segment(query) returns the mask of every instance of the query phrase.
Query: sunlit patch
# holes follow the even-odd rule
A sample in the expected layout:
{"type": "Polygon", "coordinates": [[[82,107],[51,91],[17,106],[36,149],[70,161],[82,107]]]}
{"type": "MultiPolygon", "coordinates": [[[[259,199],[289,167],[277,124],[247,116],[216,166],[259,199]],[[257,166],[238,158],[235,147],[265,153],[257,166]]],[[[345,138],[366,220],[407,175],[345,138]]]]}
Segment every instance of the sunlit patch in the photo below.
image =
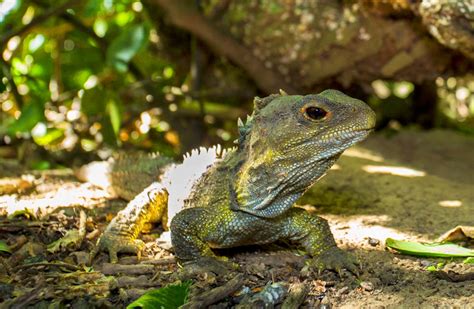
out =
{"type": "Polygon", "coordinates": [[[386,227],[393,220],[390,216],[384,215],[366,215],[350,216],[342,218],[336,215],[327,215],[324,217],[330,221],[331,229],[336,239],[343,239],[349,243],[367,243],[368,238],[373,238],[378,239],[382,244],[384,240],[388,238],[418,240],[427,241],[424,238],[409,232],[403,232],[394,228],[386,227]]]}
{"type": "Polygon", "coordinates": [[[381,156],[362,150],[355,148],[350,148],[343,153],[344,156],[354,157],[369,160],[376,162],[383,162],[384,158],[381,156]]]}
{"type": "Polygon", "coordinates": [[[426,172],[422,171],[415,170],[410,168],[397,166],[380,166],[370,165],[366,165],[361,168],[365,171],[365,172],[377,174],[387,174],[406,177],[421,177],[426,176],[426,172]]]}
{"type": "Polygon", "coordinates": [[[94,188],[90,183],[84,183],[77,187],[63,187],[56,191],[50,192],[39,198],[32,199],[28,198],[19,198],[15,195],[8,195],[0,196],[0,210],[6,211],[7,216],[18,211],[24,211],[26,210],[35,215],[45,215],[52,212],[61,207],[73,207],[85,205],[96,205],[104,202],[108,198],[112,197],[112,195],[105,191],[94,188]]]}
{"type": "Polygon", "coordinates": [[[341,169],[340,165],[336,164],[335,164],[329,169],[334,170],[341,170],[341,169]]]}
{"type": "Polygon", "coordinates": [[[458,200],[442,200],[444,201],[439,201],[439,203],[438,203],[441,207],[454,208],[460,207],[462,206],[462,202],[458,200]]]}

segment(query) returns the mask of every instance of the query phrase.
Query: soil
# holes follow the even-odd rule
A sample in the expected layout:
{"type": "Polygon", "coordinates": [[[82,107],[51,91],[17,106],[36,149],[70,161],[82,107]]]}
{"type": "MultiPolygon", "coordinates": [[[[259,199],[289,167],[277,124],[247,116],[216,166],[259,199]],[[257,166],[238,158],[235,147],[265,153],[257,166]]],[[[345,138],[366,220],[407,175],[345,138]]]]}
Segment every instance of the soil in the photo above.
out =
{"type": "MultiPolygon", "coordinates": [[[[441,234],[458,225],[474,225],[474,138],[449,131],[403,131],[389,135],[381,133],[375,134],[362,144],[348,150],[326,176],[305,194],[298,204],[328,220],[339,246],[357,256],[363,267],[358,278],[344,271],[341,277],[329,271],[318,274],[305,268],[307,257],[303,251],[281,244],[233,249],[219,252],[241,267],[235,271],[225,274],[196,274],[191,292],[191,299],[209,290],[226,284],[239,273],[243,275],[236,291],[229,291],[213,308],[229,308],[263,289],[268,282],[280,282],[285,288],[303,283],[307,293],[301,308],[352,308],[357,307],[388,308],[441,307],[474,308],[474,264],[463,264],[463,259],[420,258],[401,255],[386,249],[384,243],[387,238],[418,241],[435,241],[441,234]],[[454,282],[446,275],[450,270],[464,278],[454,282]],[[443,273],[426,270],[430,266],[437,266],[443,273]]],[[[176,281],[182,273],[168,248],[156,241],[160,229],[141,236],[147,245],[142,259],[122,254],[118,265],[109,264],[106,254],[100,254],[88,268],[88,254],[101,232],[117,211],[125,206],[125,202],[90,184],[78,182],[69,170],[35,173],[24,171],[13,160],[1,162],[0,185],[0,239],[10,246],[12,254],[0,252],[0,308],[58,306],[66,303],[76,308],[101,307],[123,307],[149,289],[155,289],[176,281]],[[71,241],[56,247],[47,246],[67,234],[71,241]]],[[[473,248],[473,241],[466,240],[460,244],[473,248]]]]}

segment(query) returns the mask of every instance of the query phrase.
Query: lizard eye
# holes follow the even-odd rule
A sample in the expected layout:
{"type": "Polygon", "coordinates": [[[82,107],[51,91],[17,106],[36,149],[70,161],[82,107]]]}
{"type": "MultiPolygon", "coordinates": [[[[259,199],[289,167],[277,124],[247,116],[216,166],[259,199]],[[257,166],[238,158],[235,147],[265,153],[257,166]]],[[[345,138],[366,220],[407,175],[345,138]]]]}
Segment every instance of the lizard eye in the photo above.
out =
{"type": "Polygon", "coordinates": [[[306,117],[312,120],[320,120],[326,117],[327,113],[327,111],[321,108],[313,106],[310,106],[305,109],[304,113],[306,117]]]}

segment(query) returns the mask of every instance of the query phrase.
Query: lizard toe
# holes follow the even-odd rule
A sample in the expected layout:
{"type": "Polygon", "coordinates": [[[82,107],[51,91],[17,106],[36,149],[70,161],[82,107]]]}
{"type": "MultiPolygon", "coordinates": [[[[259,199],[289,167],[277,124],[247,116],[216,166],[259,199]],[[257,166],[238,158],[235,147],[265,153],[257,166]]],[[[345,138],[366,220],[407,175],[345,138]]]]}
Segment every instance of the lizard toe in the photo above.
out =
{"type": "Polygon", "coordinates": [[[334,247],[313,258],[310,263],[311,267],[317,270],[318,274],[320,275],[322,271],[326,269],[336,271],[342,278],[342,270],[346,269],[356,276],[359,276],[359,263],[356,258],[352,255],[336,247],[334,247]]]}
{"type": "Polygon", "coordinates": [[[189,279],[194,278],[199,275],[207,273],[212,275],[223,276],[231,272],[236,269],[236,264],[228,261],[224,259],[219,259],[215,257],[201,257],[199,259],[183,263],[183,267],[181,271],[180,277],[184,279],[189,279]]]}
{"type": "Polygon", "coordinates": [[[105,234],[99,239],[95,248],[91,251],[90,258],[91,262],[96,255],[101,251],[105,251],[109,253],[109,257],[110,263],[118,263],[118,253],[131,253],[136,254],[139,259],[140,259],[142,251],[145,245],[144,242],[138,239],[132,239],[128,237],[106,234],[105,234]]]}

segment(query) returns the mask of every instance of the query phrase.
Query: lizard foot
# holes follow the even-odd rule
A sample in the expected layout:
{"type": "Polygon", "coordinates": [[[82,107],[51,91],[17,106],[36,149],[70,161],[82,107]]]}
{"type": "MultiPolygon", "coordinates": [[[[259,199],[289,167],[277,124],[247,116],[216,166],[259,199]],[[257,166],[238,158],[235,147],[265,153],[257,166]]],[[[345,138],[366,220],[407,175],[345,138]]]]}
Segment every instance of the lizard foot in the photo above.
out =
{"type": "Polygon", "coordinates": [[[127,236],[115,235],[112,233],[106,231],[99,239],[95,248],[91,251],[90,256],[90,262],[91,264],[93,259],[100,251],[108,251],[111,264],[112,263],[117,263],[118,259],[117,254],[120,252],[135,253],[139,259],[141,256],[141,252],[145,245],[144,242],[138,239],[133,239],[127,236]]]}
{"type": "Polygon", "coordinates": [[[336,271],[342,278],[342,269],[346,269],[356,276],[359,276],[360,264],[356,257],[336,247],[330,249],[325,251],[319,255],[314,257],[309,263],[309,267],[317,270],[319,275],[323,270],[327,269],[336,271]]]}
{"type": "Polygon", "coordinates": [[[215,257],[201,257],[199,259],[183,263],[183,267],[180,271],[179,277],[183,279],[189,279],[194,278],[199,275],[206,274],[216,275],[219,276],[223,276],[238,268],[237,264],[227,261],[227,259],[223,258],[220,259],[215,257]]]}

